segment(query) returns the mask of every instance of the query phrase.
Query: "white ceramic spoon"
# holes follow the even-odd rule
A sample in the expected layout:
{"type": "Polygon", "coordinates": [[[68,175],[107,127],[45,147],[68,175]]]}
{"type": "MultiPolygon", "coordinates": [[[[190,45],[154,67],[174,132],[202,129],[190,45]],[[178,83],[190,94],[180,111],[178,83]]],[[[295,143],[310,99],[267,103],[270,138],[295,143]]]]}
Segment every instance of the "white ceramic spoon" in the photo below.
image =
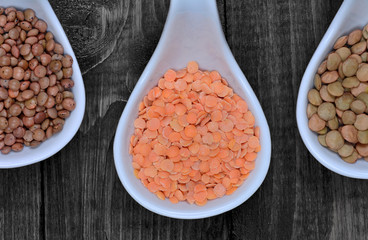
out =
{"type": "Polygon", "coordinates": [[[260,186],[266,175],[270,163],[271,145],[269,129],[262,109],[253,91],[231,53],[223,34],[219,19],[215,0],[172,0],[164,29],[158,45],[152,57],[136,85],[126,105],[117,128],[114,145],[114,151],[115,165],[120,179],[128,193],[140,204],[150,210],[159,214],[175,218],[192,219],[213,216],[227,211],[239,205],[249,198],[260,186]],[[132,159],[128,151],[129,147],[129,141],[134,129],[133,123],[137,116],[139,103],[152,87],[156,86],[160,77],[170,68],[178,70],[186,66],[187,62],[192,60],[197,61],[201,69],[210,70],[216,69],[229,83],[236,93],[245,99],[256,119],[256,123],[261,129],[261,141],[262,149],[257,158],[255,168],[241,187],[231,195],[208,202],[205,206],[201,207],[182,202],[178,204],[172,204],[168,200],[162,201],[146,189],[143,185],[134,175],[131,163],[132,159]]]}
{"type": "Polygon", "coordinates": [[[297,113],[297,120],[299,131],[304,142],[308,149],[317,160],[323,165],[329,169],[339,174],[353,178],[368,179],[368,161],[360,160],[353,164],[346,163],[335,153],[320,145],[317,139],[317,135],[308,128],[308,121],[306,113],[306,108],[308,103],[307,96],[308,91],[313,87],[314,76],[319,66],[329,52],[333,50],[333,46],[336,40],[340,37],[347,34],[356,29],[362,29],[368,22],[368,0],[345,0],[336,15],[314,54],[304,74],[299,90],[296,113],[297,113]]]}
{"type": "Polygon", "coordinates": [[[37,148],[32,148],[26,147],[20,152],[12,152],[7,155],[2,155],[0,152],[0,168],[10,168],[19,167],[35,163],[45,159],[53,155],[59,151],[71,140],[78,130],[84,116],[85,104],[85,91],[82,77],[76,57],[62,27],[51,6],[47,0],[14,0],[10,1],[6,0],[0,0],[0,6],[5,8],[8,7],[13,7],[24,10],[24,9],[31,8],[35,11],[37,17],[47,22],[49,31],[53,32],[55,41],[63,45],[65,53],[71,55],[73,59],[73,74],[72,78],[75,84],[72,90],[74,94],[76,103],[76,107],[74,111],[72,111],[70,117],[66,119],[63,130],[38,146],[37,148]]]}

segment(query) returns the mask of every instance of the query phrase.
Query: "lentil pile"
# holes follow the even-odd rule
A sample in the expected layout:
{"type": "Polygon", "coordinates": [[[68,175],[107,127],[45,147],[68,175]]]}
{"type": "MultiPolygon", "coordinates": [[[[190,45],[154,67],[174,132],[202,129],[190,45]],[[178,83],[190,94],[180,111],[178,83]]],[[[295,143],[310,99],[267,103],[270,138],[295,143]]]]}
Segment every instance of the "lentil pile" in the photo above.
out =
{"type": "Polygon", "coordinates": [[[318,140],[320,144],[339,154],[344,161],[350,163],[355,163],[358,159],[363,157],[368,161],[368,65],[367,60],[368,54],[367,49],[368,29],[368,25],[361,30],[354,30],[348,35],[340,37],[336,42],[333,50],[322,63],[319,67],[314,80],[314,88],[308,92],[308,97],[309,103],[307,107],[307,114],[309,121],[309,128],[313,131],[318,133],[318,140]]]}
{"type": "Polygon", "coordinates": [[[70,79],[73,73],[72,65],[73,61],[72,57],[64,54],[63,46],[55,42],[53,34],[47,31],[47,23],[37,18],[33,9],[27,9],[23,11],[17,11],[14,7],[0,9],[0,150],[4,155],[12,151],[21,151],[24,145],[34,147],[62,130],[65,120],[75,108],[76,104],[71,89],[75,83],[70,79]]]}
{"type": "Polygon", "coordinates": [[[257,154],[261,149],[259,138],[259,128],[254,126],[255,120],[245,101],[239,97],[217,71],[202,71],[198,69],[198,64],[193,61],[188,63],[186,68],[176,71],[169,69],[159,81],[157,86],[150,90],[148,94],[139,105],[139,116],[134,122],[135,130],[130,141],[130,152],[133,157],[132,163],[135,175],[151,192],[156,194],[158,198],[163,200],[167,198],[173,203],[181,201],[186,201],[191,204],[204,205],[210,200],[232,194],[243,182],[254,168],[257,154]]]}

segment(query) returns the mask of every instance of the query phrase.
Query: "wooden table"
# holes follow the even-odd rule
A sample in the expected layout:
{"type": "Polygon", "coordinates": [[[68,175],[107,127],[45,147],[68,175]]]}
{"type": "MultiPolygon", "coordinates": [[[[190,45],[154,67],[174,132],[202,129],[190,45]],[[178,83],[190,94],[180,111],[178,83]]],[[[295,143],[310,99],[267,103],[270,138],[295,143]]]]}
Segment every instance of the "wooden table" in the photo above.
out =
{"type": "Polygon", "coordinates": [[[169,6],[169,0],[141,1],[124,1],[50,0],[51,4],[65,29],[82,69],[86,90],[87,102],[84,120],[79,131],[71,142],[61,151],[46,161],[17,169],[0,170],[0,239],[164,239],[358,239],[368,239],[368,185],[366,181],[346,178],[329,171],[311,156],[302,142],[297,129],[295,111],[298,88],[305,68],[343,0],[246,0],[218,0],[218,7],[224,31],[233,54],[261,102],[271,130],[272,140],[272,159],[268,175],[259,190],[245,203],[233,210],[212,218],[191,221],[171,219],[157,215],[143,208],[130,197],[118,179],[113,162],[113,140],[117,124],[129,95],[153,52],[161,34],[169,6]]]}

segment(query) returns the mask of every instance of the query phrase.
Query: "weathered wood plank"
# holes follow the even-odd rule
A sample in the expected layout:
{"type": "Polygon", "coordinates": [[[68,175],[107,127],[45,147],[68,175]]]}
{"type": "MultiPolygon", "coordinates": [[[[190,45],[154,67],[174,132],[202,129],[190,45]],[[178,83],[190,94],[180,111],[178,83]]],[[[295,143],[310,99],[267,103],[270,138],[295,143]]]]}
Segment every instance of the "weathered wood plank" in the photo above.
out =
{"type": "Polygon", "coordinates": [[[368,216],[367,185],[365,181],[346,178],[333,173],[322,166],[310,155],[300,139],[295,120],[295,104],[300,82],[309,60],[342,1],[251,0],[247,1],[225,0],[217,1],[224,32],[235,57],[259,99],[269,122],[273,144],[270,170],[261,188],[245,203],[230,212],[211,218],[191,221],[171,219],[150,212],[133,200],[120,183],[114,167],[112,146],[117,123],[129,96],[156,47],[164,25],[170,0],[143,1],[115,0],[111,1],[63,0],[49,0],[71,42],[83,72],[87,98],[85,117],[80,130],[71,142],[60,152],[44,162],[27,167],[0,171],[0,239],[185,239],[363,239],[367,238],[368,216]]]}
{"type": "Polygon", "coordinates": [[[11,239],[43,239],[42,219],[43,217],[43,203],[41,189],[42,174],[40,170],[40,164],[35,164],[30,166],[16,169],[4,170],[0,170],[0,239],[6,240],[11,239]]]}

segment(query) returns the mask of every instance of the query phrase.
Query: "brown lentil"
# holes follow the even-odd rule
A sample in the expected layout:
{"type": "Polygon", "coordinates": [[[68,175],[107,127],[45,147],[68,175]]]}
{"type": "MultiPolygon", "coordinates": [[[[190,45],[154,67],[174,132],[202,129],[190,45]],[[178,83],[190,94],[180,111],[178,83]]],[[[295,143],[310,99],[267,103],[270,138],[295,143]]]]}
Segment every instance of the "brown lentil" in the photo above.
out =
{"type": "Polygon", "coordinates": [[[11,149],[16,152],[18,152],[22,150],[23,150],[24,145],[21,143],[16,143],[12,145],[11,149]]]}
{"type": "Polygon", "coordinates": [[[328,56],[327,61],[327,69],[331,71],[337,70],[338,67],[341,62],[341,57],[336,53],[332,53],[328,56]]]}
{"type": "Polygon", "coordinates": [[[41,129],[36,129],[33,133],[33,139],[37,141],[43,141],[43,140],[45,137],[45,132],[41,129]]]}
{"type": "Polygon", "coordinates": [[[318,135],[318,140],[322,146],[327,147],[326,140],[326,135],[325,134],[323,135],[318,135]]]}
{"type": "Polygon", "coordinates": [[[328,84],[326,83],[331,83],[336,81],[337,80],[339,76],[337,71],[327,71],[329,72],[325,72],[321,77],[321,80],[322,82],[328,84]]]}
{"type": "Polygon", "coordinates": [[[23,138],[23,137],[25,134],[26,131],[23,127],[19,127],[13,130],[13,135],[18,139],[23,138]]]}
{"type": "Polygon", "coordinates": [[[321,119],[318,115],[319,114],[313,114],[311,118],[309,120],[309,128],[313,131],[317,132],[322,130],[325,127],[326,123],[326,122],[321,119]]]}
{"type": "Polygon", "coordinates": [[[353,154],[354,150],[354,147],[350,144],[344,144],[343,147],[342,147],[338,150],[338,154],[342,157],[347,157],[353,154]]]}
{"type": "Polygon", "coordinates": [[[342,84],[344,88],[354,88],[359,86],[360,82],[357,77],[348,77],[343,80],[342,84]]]}
{"type": "Polygon", "coordinates": [[[362,101],[358,99],[354,101],[350,104],[350,108],[353,112],[357,114],[361,114],[365,112],[366,108],[366,104],[362,101]]]}
{"type": "Polygon", "coordinates": [[[363,144],[359,143],[356,145],[356,149],[359,154],[360,155],[364,157],[367,157],[368,155],[368,144],[363,144]]]}
{"type": "Polygon", "coordinates": [[[312,115],[316,113],[317,111],[317,107],[309,103],[308,104],[307,109],[307,113],[308,119],[310,119],[312,115]]]}
{"type": "Polygon", "coordinates": [[[356,114],[353,112],[349,110],[345,111],[344,111],[341,118],[343,124],[347,125],[351,125],[355,123],[356,119],[356,114]]]}
{"type": "Polygon", "coordinates": [[[327,127],[332,130],[334,130],[338,129],[339,125],[339,122],[336,116],[335,117],[327,122],[327,127]]]}
{"type": "Polygon", "coordinates": [[[46,117],[46,113],[44,112],[39,112],[35,115],[34,120],[34,121],[37,125],[38,124],[42,123],[45,119],[46,117]]]}
{"type": "Polygon", "coordinates": [[[326,142],[327,146],[333,150],[337,151],[338,150],[344,145],[344,140],[340,132],[336,130],[330,130],[326,135],[326,142]]]}
{"type": "Polygon", "coordinates": [[[320,65],[314,78],[314,88],[308,91],[308,97],[307,116],[309,120],[308,125],[310,129],[318,134],[318,140],[322,146],[328,147],[333,151],[338,153],[343,160],[349,163],[355,163],[358,159],[363,157],[368,161],[368,56],[368,24],[362,30],[357,29],[348,34],[337,39],[333,47],[334,50],[329,53],[320,65]]]}
{"type": "Polygon", "coordinates": [[[63,108],[69,111],[73,111],[75,108],[76,107],[74,99],[70,98],[65,98],[62,103],[63,108]]]}
{"type": "Polygon", "coordinates": [[[308,99],[310,103],[316,106],[319,106],[322,102],[321,96],[320,96],[319,92],[315,89],[311,89],[308,93],[308,99]]]}
{"type": "Polygon", "coordinates": [[[335,106],[331,103],[327,102],[323,102],[318,108],[318,113],[319,117],[325,121],[327,121],[332,120],[335,116],[336,115],[335,106]]]}
{"type": "Polygon", "coordinates": [[[2,148],[1,152],[2,154],[6,154],[11,153],[9,152],[13,149],[11,148],[12,147],[6,146],[2,148]]]}
{"type": "Polygon", "coordinates": [[[358,131],[358,133],[357,137],[359,142],[363,144],[368,144],[368,132],[367,130],[365,131],[358,131]]]}
{"type": "Polygon", "coordinates": [[[70,90],[75,85],[71,78],[73,74],[73,58],[69,55],[64,55],[64,47],[55,41],[53,34],[47,31],[47,22],[37,18],[33,9],[27,9],[23,11],[18,11],[14,8],[0,8],[0,123],[0,149],[3,154],[7,154],[12,150],[16,152],[22,150],[24,145],[34,147],[63,129],[64,119],[69,117],[70,112],[74,110],[76,105],[73,94],[70,90]]]}
{"type": "Polygon", "coordinates": [[[4,140],[5,145],[10,146],[12,146],[16,141],[16,139],[14,135],[12,134],[6,134],[4,140]]]}

